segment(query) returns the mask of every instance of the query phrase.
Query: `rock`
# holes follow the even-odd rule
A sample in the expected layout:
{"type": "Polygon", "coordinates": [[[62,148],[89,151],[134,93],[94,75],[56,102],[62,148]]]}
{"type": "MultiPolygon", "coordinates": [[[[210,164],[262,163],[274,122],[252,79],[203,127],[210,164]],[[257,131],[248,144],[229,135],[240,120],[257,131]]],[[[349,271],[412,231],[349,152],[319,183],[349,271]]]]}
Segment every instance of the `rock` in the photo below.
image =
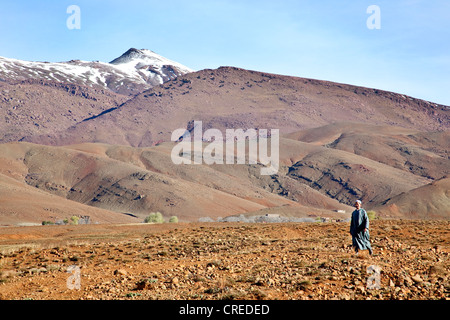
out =
{"type": "Polygon", "coordinates": [[[1,272],[0,273],[1,277],[6,278],[8,278],[13,277],[17,275],[17,271],[15,270],[6,270],[1,272]]]}
{"type": "Polygon", "coordinates": [[[406,276],[404,278],[404,284],[407,286],[409,286],[413,284],[413,280],[410,278],[412,277],[406,276]]]}
{"type": "Polygon", "coordinates": [[[344,288],[349,289],[354,289],[354,286],[352,285],[344,285],[344,288]]]}
{"type": "Polygon", "coordinates": [[[395,281],[395,286],[398,287],[404,285],[404,278],[402,276],[398,276],[395,281]]]}
{"type": "Polygon", "coordinates": [[[125,276],[127,275],[127,271],[123,269],[117,269],[114,271],[114,275],[120,275],[125,276]]]}
{"type": "Polygon", "coordinates": [[[423,281],[419,274],[417,274],[414,276],[410,278],[416,283],[422,283],[423,281]]]}
{"type": "Polygon", "coordinates": [[[41,268],[32,268],[27,271],[31,274],[38,274],[42,272],[47,272],[47,269],[43,267],[41,268]]]}
{"type": "Polygon", "coordinates": [[[440,275],[445,274],[445,270],[441,267],[439,266],[433,265],[431,266],[430,266],[428,270],[428,274],[431,276],[436,275],[440,275]]]}

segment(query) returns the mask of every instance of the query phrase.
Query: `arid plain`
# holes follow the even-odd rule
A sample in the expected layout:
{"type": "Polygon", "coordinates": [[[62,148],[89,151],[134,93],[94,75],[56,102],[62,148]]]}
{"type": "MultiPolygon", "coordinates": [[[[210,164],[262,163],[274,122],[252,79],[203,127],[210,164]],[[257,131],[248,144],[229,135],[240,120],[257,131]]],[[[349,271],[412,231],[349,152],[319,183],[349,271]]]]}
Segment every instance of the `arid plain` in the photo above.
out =
{"type": "Polygon", "coordinates": [[[212,299],[449,299],[450,135],[450,107],[387,91],[319,80],[279,75],[231,67],[174,73],[171,66],[154,67],[154,53],[131,48],[118,60],[136,63],[141,73],[169,72],[161,85],[143,82],[120,73],[112,65],[92,63],[82,65],[95,74],[114,70],[101,86],[63,72],[83,62],[73,60],[64,65],[27,63],[5,58],[0,93],[0,299],[212,299]],[[260,174],[261,163],[251,164],[175,165],[170,156],[177,142],[171,141],[171,133],[181,127],[192,133],[194,121],[202,121],[204,129],[281,130],[278,173],[267,177],[260,174]],[[366,210],[371,212],[371,237],[375,255],[363,252],[357,257],[352,250],[348,222],[355,199],[361,199],[366,210]],[[220,222],[227,218],[233,221],[267,215],[298,222],[272,223],[220,222]],[[175,215],[179,223],[145,224],[144,220],[151,212],[161,212],[166,221],[175,215]],[[69,221],[73,217],[90,219],[86,225],[43,225],[69,221]],[[73,289],[67,279],[75,275],[67,272],[72,265],[81,285],[73,289]],[[381,283],[370,290],[367,281],[375,276],[381,283]],[[380,269],[380,274],[367,274],[367,267],[380,269]]]}
{"type": "Polygon", "coordinates": [[[104,299],[230,299],[234,300],[247,299],[308,299],[319,300],[328,299],[436,300],[450,298],[450,222],[434,221],[373,220],[371,231],[374,253],[372,257],[365,251],[356,256],[352,250],[348,224],[343,222],[285,223],[176,223],[167,224],[50,226],[0,228],[0,294],[2,299],[83,299],[87,300],[104,299]],[[68,286],[69,266],[79,266],[80,285],[78,289],[68,286]],[[379,286],[369,290],[371,273],[366,270],[371,266],[379,266],[379,286]]]}

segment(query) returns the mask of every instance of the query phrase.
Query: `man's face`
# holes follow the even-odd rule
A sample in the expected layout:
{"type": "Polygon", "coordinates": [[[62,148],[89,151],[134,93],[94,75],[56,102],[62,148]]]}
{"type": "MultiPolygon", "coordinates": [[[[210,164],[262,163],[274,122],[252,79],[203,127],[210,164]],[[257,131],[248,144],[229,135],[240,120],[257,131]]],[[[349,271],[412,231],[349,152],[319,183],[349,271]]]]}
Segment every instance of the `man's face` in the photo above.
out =
{"type": "Polygon", "coordinates": [[[359,202],[355,202],[355,207],[356,209],[360,209],[361,205],[359,202]]]}

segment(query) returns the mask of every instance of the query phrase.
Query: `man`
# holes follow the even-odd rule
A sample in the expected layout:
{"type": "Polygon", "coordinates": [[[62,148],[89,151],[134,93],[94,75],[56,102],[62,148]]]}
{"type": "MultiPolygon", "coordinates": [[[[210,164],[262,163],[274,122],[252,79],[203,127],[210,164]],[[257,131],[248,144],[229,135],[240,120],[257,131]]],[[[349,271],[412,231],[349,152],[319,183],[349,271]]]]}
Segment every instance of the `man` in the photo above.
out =
{"type": "Polygon", "coordinates": [[[366,212],[362,207],[362,203],[359,199],[355,203],[356,210],[353,211],[351,219],[350,228],[350,233],[352,236],[352,244],[357,255],[359,250],[369,250],[369,254],[372,255],[372,250],[370,242],[369,225],[369,219],[366,212]]]}

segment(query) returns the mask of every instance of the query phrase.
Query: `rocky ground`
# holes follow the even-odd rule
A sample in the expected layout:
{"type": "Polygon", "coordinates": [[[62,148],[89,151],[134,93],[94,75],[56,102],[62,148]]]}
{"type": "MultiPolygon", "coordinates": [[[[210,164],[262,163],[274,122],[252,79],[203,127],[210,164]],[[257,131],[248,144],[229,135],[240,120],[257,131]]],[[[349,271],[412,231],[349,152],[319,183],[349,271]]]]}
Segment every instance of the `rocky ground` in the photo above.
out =
{"type": "Polygon", "coordinates": [[[348,223],[287,223],[283,224],[207,223],[150,225],[146,224],[130,225],[52,226],[9,228],[0,228],[0,299],[53,299],[210,299],[298,299],[302,300],[359,299],[434,299],[450,299],[450,221],[373,220],[371,224],[371,233],[374,255],[370,256],[364,251],[356,256],[352,250],[348,223]],[[366,273],[369,266],[379,267],[379,285],[372,281],[378,275],[366,273]],[[67,271],[70,266],[79,266],[79,274],[75,268],[72,274],[67,271]],[[79,275],[79,288],[72,282],[79,275]]]}

